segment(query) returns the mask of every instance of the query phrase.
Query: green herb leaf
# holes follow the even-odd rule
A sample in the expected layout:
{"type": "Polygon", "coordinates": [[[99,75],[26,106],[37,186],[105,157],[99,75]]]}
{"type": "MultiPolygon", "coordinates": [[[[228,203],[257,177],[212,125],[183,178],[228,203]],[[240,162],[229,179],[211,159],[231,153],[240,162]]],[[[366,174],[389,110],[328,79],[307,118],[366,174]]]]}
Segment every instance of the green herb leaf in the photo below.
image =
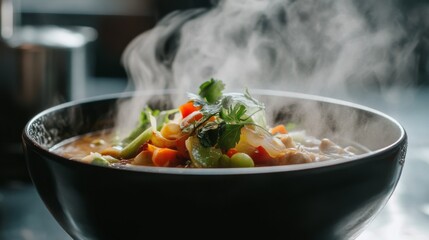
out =
{"type": "Polygon", "coordinates": [[[264,105],[260,102],[251,96],[249,91],[247,87],[245,90],[244,97],[252,102],[257,106],[260,108],[264,108],[264,105]]]}
{"type": "MultiPolygon", "coordinates": [[[[193,101],[196,106],[201,106],[201,112],[204,117],[194,124],[189,126],[182,130],[192,134],[196,134],[202,146],[207,147],[213,147],[220,148],[225,151],[235,146],[240,140],[241,129],[244,125],[251,124],[257,124],[254,119],[256,114],[264,109],[263,105],[255,99],[251,97],[247,89],[244,94],[231,93],[223,95],[224,84],[218,80],[211,79],[203,83],[200,87],[199,95],[189,94],[189,98],[193,101]],[[208,121],[213,115],[218,117],[215,122],[208,121]]],[[[259,122],[264,123],[264,121],[257,121],[259,122]]]]}
{"type": "Polygon", "coordinates": [[[247,110],[246,106],[240,103],[237,103],[233,106],[229,106],[226,108],[222,108],[221,112],[220,113],[220,117],[226,121],[228,123],[234,124],[235,123],[240,123],[245,122],[250,118],[245,115],[245,114],[247,110]]]}
{"type": "Polygon", "coordinates": [[[200,111],[203,115],[203,117],[199,120],[198,121],[183,128],[182,129],[183,132],[187,133],[191,133],[191,134],[205,123],[213,116],[218,115],[221,109],[221,108],[220,104],[215,104],[209,105],[211,104],[204,103],[201,108],[200,111]]]}
{"type": "Polygon", "coordinates": [[[218,80],[216,80],[212,78],[208,81],[207,81],[200,85],[200,87],[199,96],[200,96],[206,100],[210,104],[214,103],[219,100],[222,96],[222,89],[223,91],[225,86],[222,81],[218,80]]]}
{"type": "Polygon", "coordinates": [[[225,124],[221,126],[221,133],[218,140],[218,147],[225,151],[236,146],[240,139],[241,129],[244,125],[242,124],[225,124]]]}
{"type": "Polygon", "coordinates": [[[198,131],[197,137],[199,138],[200,142],[203,147],[213,147],[217,144],[219,137],[221,129],[221,125],[217,123],[213,122],[209,122],[211,123],[208,123],[198,131]]]}

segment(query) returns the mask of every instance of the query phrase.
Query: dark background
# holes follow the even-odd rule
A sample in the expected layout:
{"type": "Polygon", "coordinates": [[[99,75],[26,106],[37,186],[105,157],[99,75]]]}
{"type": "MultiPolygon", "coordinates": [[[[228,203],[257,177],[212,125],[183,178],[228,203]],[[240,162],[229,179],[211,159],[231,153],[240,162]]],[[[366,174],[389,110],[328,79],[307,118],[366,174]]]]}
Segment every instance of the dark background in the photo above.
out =
{"type": "MultiPolygon", "coordinates": [[[[121,63],[121,56],[124,50],[133,38],[153,27],[159,19],[172,11],[194,7],[198,8],[211,6],[211,0],[179,0],[175,1],[133,0],[116,1],[112,0],[71,1],[63,0],[22,0],[18,10],[20,19],[19,26],[50,26],[71,27],[83,26],[93,28],[97,34],[96,39],[85,44],[87,71],[85,97],[89,97],[94,94],[100,94],[111,91],[120,91],[127,81],[127,75],[121,63]],[[101,92],[95,89],[103,89],[101,92]]],[[[67,101],[76,100],[66,97],[47,103],[21,103],[19,93],[20,83],[19,54],[0,39],[0,100],[6,107],[8,111],[1,111],[0,124],[0,150],[3,156],[0,160],[0,182],[15,179],[30,181],[25,167],[21,146],[21,132],[28,120],[37,113],[44,109],[56,104],[67,101]]]]}
{"type": "MultiPolygon", "coordinates": [[[[94,77],[126,78],[126,74],[120,62],[123,51],[129,42],[135,37],[141,33],[153,27],[155,23],[165,15],[176,10],[191,8],[206,8],[212,5],[211,0],[181,0],[171,1],[163,0],[159,1],[149,0],[142,0],[141,9],[124,10],[115,12],[106,9],[103,13],[103,0],[98,0],[100,3],[99,9],[93,11],[93,14],[89,13],[82,14],[78,12],[71,13],[59,8],[57,12],[43,12],[39,10],[35,12],[29,7],[23,9],[22,19],[21,20],[23,25],[49,25],[72,26],[88,26],[96,29],[98,36],[96,40],[91,45],[93,67],[92,72],[94,77]]],[[[129,1],[123,1],[124,5],[129,1]]]]}

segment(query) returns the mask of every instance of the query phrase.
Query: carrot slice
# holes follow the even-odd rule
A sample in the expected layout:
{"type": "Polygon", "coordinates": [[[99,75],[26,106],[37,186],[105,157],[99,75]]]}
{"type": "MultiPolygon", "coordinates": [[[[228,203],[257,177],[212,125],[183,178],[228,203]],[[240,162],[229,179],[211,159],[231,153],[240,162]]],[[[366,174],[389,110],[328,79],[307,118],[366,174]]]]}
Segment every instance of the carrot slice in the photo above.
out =
{"type": "Polygon", "coordinates": [[[155,166],[160,166],[165,167],[170,166],[176,166],[181,163],[180,162],[179,154],[181,154],[176,150],[175,150],[168,148],[159,148],[153,145],[149,144],[148,145],[148,151],[152,152],[152,161],[155,166]]]}
{"type": "Polygon", "coordinates": [[[274,134],[281,133],[279,134],[284,134],[288,133],[287,129],[286,128],[283,124],[280,124],[270,129],[270,133],[274,135],[274,134]]]}
{"type": "Polygon", "coordinates": [[[193,101],[190,101],[180,106],[179,109],[182,115],[182,118],[184,118],[191,114],[192,113],[202,108],[200,107],[195,107],[193,101]]]}

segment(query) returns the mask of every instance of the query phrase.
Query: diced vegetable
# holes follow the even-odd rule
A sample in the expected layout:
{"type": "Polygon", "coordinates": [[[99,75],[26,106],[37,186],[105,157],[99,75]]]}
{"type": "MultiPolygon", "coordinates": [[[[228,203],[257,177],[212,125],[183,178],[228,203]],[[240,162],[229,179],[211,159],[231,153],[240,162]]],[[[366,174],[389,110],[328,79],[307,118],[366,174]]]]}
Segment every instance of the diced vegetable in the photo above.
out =
{"type": "Polygon", "coordinates": [[[104,166],[109,166],[109,161],[108,161],[102,157],[95,157],[91,162],[91,164],[95,165],[104,166]]]}
{"type": "Polygon", "coordinates": [[[186,141],[186,146],[189,152],[192,163],[197,167],[203,167],[207,168],[214,167],[218,167],[219,165],[219,160],[223,154],[221,150],[217,148],[211,147],[203,147],[200,143],[197,137],[191,136],[193,137],[189,137],[186,141]]]}
{"type": "Polygon", "coordinates": [[[270,133],[274,135],[275,134],[287,134],[287,132],[286,127],[282,124],[280,124],[270,129],[270,133]]]}
{"type": "Polygon", "coordinates": [[[187,140],[189,136],[187,135],[185,135],[180,138],[176,140],[176,148],[179,152],[181,157],[185,159],[189,159],[189,155],[188,151],[186,147],[186,140],[187,140]]]}
{"type": "Polygon", "coordinates": [[[180,123],[181,128],[185,128],[193,124],[203,118],[203,114],[199,111],[195,111],[187,115],[187,117],[182,120],[181,125],[180,123]]]}
{"type": "Polygon", "coordinates": [[[218,80],[211,79],[200,85],[199,95],[189,94],[189,101],[175,109],[160,111],[146,107],[141,113],[139,125],[129,136],[121,141],[107,143],[101,137],[90,142],[91,149],[98,150],[103,146],[103,151],[91,153],[82,158],[83,162],[106,166],[112,163],[141,165],[148,166],[173,167],[178,166],[199,168],[234,167],[247,167],[302,163],[323,160],[325,155],[354,155],[352,149],[344,149],[327,139],[319,140],[315,138],[310,138],[303,132],[289,131],[297,126],[288,122],[286,126],[282,124],[269,128],[266,122],[265,105],[251,96],[247,90],[243,93],[231,93],[223,94],[224,84],[218,80]],[[312,148],[303,148],[304,143],[308,145],[310,139],[313,143],[312,148]]]}
{"type": "Polygon", "coordinates": [[[151,152],[147,150],[143,150],[133,159],[132,164],[137,165],[153,165],[152,158],[152,152],[151,152]]]}
{"type": "Polygon", "coordinates": [[[164,124],[165,125],[161,128],[160,132],[162,136],[168,139],[173,140],[180,138],[183,134],[181,130],[180,126],[178,123],[171,122],[164,124]]]}
{"type": "Polygon", "coordinates": [[[170,167],[176,166],[181,163],[180,162],[179,157],[179,152],[176,150],[171,149],[167,148],[159,148],[150,144],[148,146],[148,150],[153,153],[152,154],[152,161],[155,166],[170,167]]]}
{"type": "Polygon", "coordinates": [[[244,153],[237,153],[233,155],[230,160],[230,167],[254,167],[255,165],[251,157],[248,155],[244,153]]]}
{"type": "Polygon", "coordinates": [[[120,155],[119,153],[120,158],[127,159],[136,156],[140,147],[140,146],[149,141],[152,136],[153,132],[151,127],[149,127],[130,143],[125,147],[121,150],[120,155]]]}
{"type": "Polygon", "coordinates": [[[234,154],[238,152],[239,151],[235,148],[231,148],[227,151],[226,155],[229,157],[232,157],[234,154]]]}
{"type": "Polygon", "coordinates": [[[262,146],[258,146],[255,150],[251,155],[251,157],[256,164],[269,164],[273,159],[268,153],[262,146]]]}
{"type": "Polygon", "coordinates": [[[151,135],[150,141],[155,145],[159,147],[163,147],[170,148],[174,147],[176,145],[176,141],[172,139],[168,139],[163,136],[160,132],[156,131],[157,132],[153,132],[152,137],[151,135]]]}
{"type": "Polygon", "coordinates": [[[103,155],[107,155],[117,158],[120,156],[121,150],[120,148],[116,147],[110,147],[103,149],[100,153],[103,155]]]}
{"type": "Polygon", "coordinates": [[[183,119],[184,118],[185,118],[190,114],[202,108],[199,106],[194,106],[194,102],[192,101],[190,101],[180,106],[179,109],[183,119]]]}
{"type": "Polygon", "coordinates": [[[273,137],[270,133],[265,130],[258,127],[246,126],[242,128],[240,140],[236,147],[239,152],[243,152],[251,155],[258,146],[262,146],[268,153],[272,158],[275,158],[285,154],[286,148],[280,139],[273,137]]]}

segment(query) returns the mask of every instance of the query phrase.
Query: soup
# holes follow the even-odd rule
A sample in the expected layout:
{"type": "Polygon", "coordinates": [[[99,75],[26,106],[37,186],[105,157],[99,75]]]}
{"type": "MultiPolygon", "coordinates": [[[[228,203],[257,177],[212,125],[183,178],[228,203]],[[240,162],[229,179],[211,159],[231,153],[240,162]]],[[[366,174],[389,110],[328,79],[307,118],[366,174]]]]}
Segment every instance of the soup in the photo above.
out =
{"type": "Polygon", "coordinates": [[[210,168],[255,167],[306,163],[352,157],[365,151],[355,146],[342,146],[327,138],[320,139],[306,134],[305,130],[298,130],[293,123],[287,123],[270,126],[267,123],[264,104],[251,96],[248,91],[241,93],[223,93],[224,84],[218,80],[211,79],[200,86],[199,94],[189,94],[189,101],[175,109],[165,110],[154,110],[148,107],[142,111],[139,125],[125,139],[118,139],[117,135],[114,130],[92,133],[65,141],[53,148],[52,151],[67,158],[87,163],[107,166],[128,165],[138,165],[164,167],[210,168]]]}

